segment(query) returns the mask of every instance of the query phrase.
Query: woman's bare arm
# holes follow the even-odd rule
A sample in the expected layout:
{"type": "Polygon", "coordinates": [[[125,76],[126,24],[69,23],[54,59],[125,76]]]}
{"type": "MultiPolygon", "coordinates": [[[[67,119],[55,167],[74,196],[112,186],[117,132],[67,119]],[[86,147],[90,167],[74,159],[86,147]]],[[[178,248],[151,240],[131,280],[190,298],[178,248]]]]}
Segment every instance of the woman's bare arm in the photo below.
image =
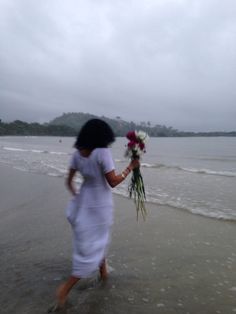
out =
{"type": "Polygon", "coordinates": [[[106,179],[109,185],[113,188],[122,182],[134,168],[136,168],[140,166],[138,159],[134,159],[136,160],[132,160],[127,168],[120,174],[116,174],[115,171],[116,170],[113,170],[105,174],[106,179]]]}
{"type": "Polygon", "coordinates": [[[76,194],[76,190],[73,184],[73,179],[76,173],[76,170],[71,168],[70,167],[68,174],[68,175],[66,179],[66,185],[69,190],[72,194],[73,195],[75,196],[76,194]]]}

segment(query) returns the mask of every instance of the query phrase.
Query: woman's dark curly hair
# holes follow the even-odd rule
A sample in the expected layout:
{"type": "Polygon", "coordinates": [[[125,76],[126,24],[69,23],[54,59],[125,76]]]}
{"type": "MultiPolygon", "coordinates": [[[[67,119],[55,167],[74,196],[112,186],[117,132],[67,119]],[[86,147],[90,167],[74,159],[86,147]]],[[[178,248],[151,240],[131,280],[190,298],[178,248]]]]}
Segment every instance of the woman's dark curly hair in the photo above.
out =
{"type": "Polygon", "coordinates": [[[115,141],[115,136],[112,129],[111,128],[106,122],[100,119],[91,119],[84,124],[79,132],[74,146],[78,149],[86,149],[105,148],[115,141]]]}

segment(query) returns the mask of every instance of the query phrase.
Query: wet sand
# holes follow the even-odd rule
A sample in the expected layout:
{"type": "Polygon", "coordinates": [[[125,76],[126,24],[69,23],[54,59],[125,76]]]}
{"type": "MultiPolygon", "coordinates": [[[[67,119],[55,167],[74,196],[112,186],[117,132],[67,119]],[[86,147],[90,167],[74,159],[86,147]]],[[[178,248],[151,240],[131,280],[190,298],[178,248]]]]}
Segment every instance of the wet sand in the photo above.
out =
{"type": "MultiPolygon", "coordinates": [[[[68,307],[63,313],[95,313],[102,314],[145,313],[149,314],[156,313],[166,314],[183,313],[187,314],[236,313],[236,222],[220,221],[199,216],[165,206],[147,205],[149,211],[147,221],[136,221],[135,209],[132,201],[115,195],[115,220],[111,245],[108,257],[110,269],[110,278],[104,286],[96,280],[97,277],[81,281],[71,293],[68,307]]],[[[56,287],[70,274],[71,258],[71,240],[70,227],[64,216],[64,209],[70,197],[64,186],[64,179],[23,172],[13,169],[6,165],[0,164],[0,246],[1,274],[0,313],[34,314],[46,312],[53,300],[56,287]]]]}

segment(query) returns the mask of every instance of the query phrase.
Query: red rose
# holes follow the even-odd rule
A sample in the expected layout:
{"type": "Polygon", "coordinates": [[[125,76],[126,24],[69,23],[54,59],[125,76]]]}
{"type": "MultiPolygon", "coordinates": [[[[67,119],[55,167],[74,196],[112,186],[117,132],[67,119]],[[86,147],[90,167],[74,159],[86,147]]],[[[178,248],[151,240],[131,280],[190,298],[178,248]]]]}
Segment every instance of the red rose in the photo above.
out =
{"type": "Polygon", "coordinates": [[[137,142],[137,140],[136,135],[134,131],[129,131],[126,136],[130,141],[137,142]]]}
{"type": "Polygon", "coordinates": [[[145,144],[141,142],[139,144],[139,148],[142,150],[144,150],[145,146],[145,144]]]}
{"type": "Polygon", "coordinates": [[[134,141],[130,141],[128,144],[128,148],[132,149],[135,145],[137,143],[134,141]]]}

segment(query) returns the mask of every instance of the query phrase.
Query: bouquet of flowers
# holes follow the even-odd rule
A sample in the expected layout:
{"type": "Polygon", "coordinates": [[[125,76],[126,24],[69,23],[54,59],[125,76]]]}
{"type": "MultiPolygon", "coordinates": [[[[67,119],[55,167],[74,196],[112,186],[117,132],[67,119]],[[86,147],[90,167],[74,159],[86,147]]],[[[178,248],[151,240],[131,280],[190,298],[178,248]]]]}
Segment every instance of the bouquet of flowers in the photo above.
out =
{"type": "MultiPolygon", "coordinates": [[[[129,196],[134,198],[135,206],[136,204],[137,220],[138,220],[139,213],[140,211],[144,220],[145,220],[147,214],[145,206],[145,202],[146,198],[145,193],[145,189],[143,179],[140,170],[140,168],[134,168],[132,174],[131,181],[128,188],[129,194],[129,196]]],[[[127,145],[127,150],[126,148],[125,156],[130,158],[133,159],[139,159],[142,154],[146,152],[145,147],[145,142],[147,141],[148,137],[148,136],[145,132],[141,131],[129,131],[126,136],[129,141],[127,145]]]]}

